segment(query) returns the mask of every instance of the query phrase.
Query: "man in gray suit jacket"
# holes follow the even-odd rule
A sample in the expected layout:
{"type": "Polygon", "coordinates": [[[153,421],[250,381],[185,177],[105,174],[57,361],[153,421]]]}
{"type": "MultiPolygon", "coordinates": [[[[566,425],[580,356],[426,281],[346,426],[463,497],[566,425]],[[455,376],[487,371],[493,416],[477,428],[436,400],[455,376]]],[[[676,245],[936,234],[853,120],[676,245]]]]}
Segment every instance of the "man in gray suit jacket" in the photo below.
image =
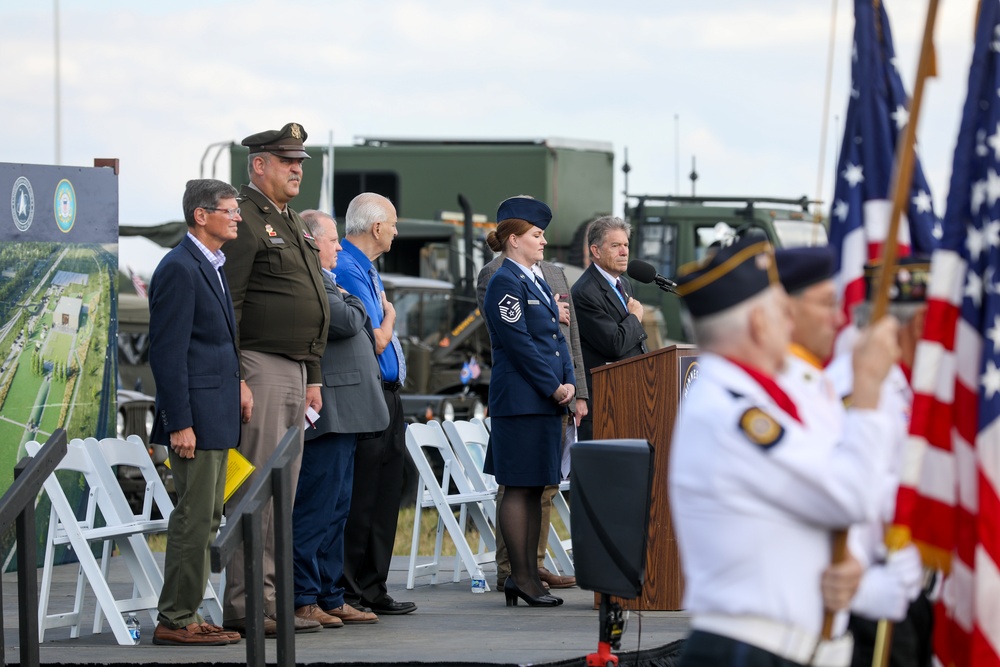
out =
{"type": "MultiPolygon", "coordinates": [[[[576,427],[587,413],[589,396],[586,383],[581,381],[585,374],[578,327],[567,279],[563,270],[556,264],[543,260],[532,267],[548,285],[556,297],[560,313],[560,325],[573,359],[574,375],[578,378],[576,400],[568,405],[576,427]]],[[[540,579],[551,588],[567,588],[575,585],[575,577],[558,575],[550,572],[543,566],[548,536],[553,495],[558,492],[558,486],[545,487],[542,496],[541,529],[538,552],[538,566],[540,579]]],[[[481,312],[483,309],[486,289],[490,279],[504,260],[502,253],[483,267],[477,277],[477,300],[481,312]]],[[[502,536],[498,530],[497,535],[497,591],[503,591],[505,581],[510,572],[510,566],[502,536]]],[[[502,502],[503,486],[498,489],[497,503],[502,502]]]]}
{"type": "Polygon", "coordinates": [[[296,616],[317,621],[325,628],[336,628],[348,624],[377,623],[378,617],[369,611],[352,607],[344,601],[344,589],[338,585],[344,566],[344,535],[352,494],[355,447],[359,433],[379,432],[388,426],[389,414],[383,397],[371,323],[361,300],[338,287],[333,272],[340,247],[335,219],[320,211],[305,211],[300,215],[306,222],[318,247],[330,312],[328,340],[321,362],[323,407],[312,428],[307,429],[302,462],[293,510],[293,554],[296,616]]]}

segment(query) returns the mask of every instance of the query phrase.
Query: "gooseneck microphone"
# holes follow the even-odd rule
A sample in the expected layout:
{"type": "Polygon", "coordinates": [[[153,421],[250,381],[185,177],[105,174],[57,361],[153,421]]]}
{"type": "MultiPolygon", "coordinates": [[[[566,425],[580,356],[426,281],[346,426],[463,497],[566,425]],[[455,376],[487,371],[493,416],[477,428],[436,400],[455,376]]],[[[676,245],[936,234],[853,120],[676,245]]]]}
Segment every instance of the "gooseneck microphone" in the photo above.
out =
{"type": "Polygon", "coordinates": [[[677,294],[676,287],[676,283],[656,272],[654,266],[644,261],[636,259],[631,261],[628,266],[627,271],[628,276],[642,283],[648,284],[654,283],[662,290],[670,293],[677,294]]]}

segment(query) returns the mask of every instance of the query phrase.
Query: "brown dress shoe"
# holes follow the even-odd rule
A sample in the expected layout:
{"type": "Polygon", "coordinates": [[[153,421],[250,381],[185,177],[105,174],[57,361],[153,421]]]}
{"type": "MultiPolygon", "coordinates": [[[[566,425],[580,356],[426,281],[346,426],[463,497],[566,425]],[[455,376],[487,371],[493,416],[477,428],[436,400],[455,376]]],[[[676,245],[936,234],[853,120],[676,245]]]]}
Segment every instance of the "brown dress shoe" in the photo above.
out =
{"type": "Polygon", "coordinates": [[[574,587],[576,586],[576,580],[574,576],[566,576],[553,574],[544,567],[538,567],[538,575],[542,582],[548,584],[548,587],[554,589],[560,589],[574,587]]]}
{"type": "MultiPolygon", "coordinates": [[[[238,633],[241,636],[245,637],[247,633],[247,625],[245,617],[237,619],[224,620],[223,629],[238,633]]],[[[274,619],[265,615],[264,618],[264,629],[265,637],[277,637],[277,624],[274,619]]]]}
{"type": "Polygon", "coordinates": [[[156,645],[195,646],[224,646],[230,643],[222,634],[207,629],[197,623],[192,623],[185,627],[173,629],[159,622],[154,631],[152,642],[156,645]]]}
{"type": "Polygon", "coordinates": [[[324,628],[338,628],[343,627],[343,622],[340,618],[325,612],[316,604],[311,604],[295,609],[295,615],[297,620],[311,620],[317,623],[324,628]]]}
{"type": "Polygon", "coordinates": [[[345,624],[372,624],[380,622],[377,615],[369,611],[368,612],[357,609],[346,603],[340,607],[328,610],[324,613],[337,618],[345,624]]]}
{"type": "Polygon", "coordinates": [[[200,626],[207,631],[215,632],[223,636],[232,644],[239,643],[241,639],[241,636],[239,632],[227,630],[220,626],[219,626],[205,622],[201,622],[200,626]]]}

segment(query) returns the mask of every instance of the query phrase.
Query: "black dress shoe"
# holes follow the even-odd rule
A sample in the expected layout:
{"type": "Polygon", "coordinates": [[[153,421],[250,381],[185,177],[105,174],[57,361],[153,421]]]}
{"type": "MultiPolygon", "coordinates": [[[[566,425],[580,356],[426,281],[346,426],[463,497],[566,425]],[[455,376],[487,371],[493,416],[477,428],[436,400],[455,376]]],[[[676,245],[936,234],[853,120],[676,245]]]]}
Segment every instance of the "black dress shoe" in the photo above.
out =
{"type": "Polygon", "coordinates": [[[402,615],[410,613],[417,609],[417,605],[412,602],[402,602],[396,601],[388,596],[380,602],[368,601],[363,601],[364,606],[368,607],[373,612],[377,614],[394,615],[402,615]]]}

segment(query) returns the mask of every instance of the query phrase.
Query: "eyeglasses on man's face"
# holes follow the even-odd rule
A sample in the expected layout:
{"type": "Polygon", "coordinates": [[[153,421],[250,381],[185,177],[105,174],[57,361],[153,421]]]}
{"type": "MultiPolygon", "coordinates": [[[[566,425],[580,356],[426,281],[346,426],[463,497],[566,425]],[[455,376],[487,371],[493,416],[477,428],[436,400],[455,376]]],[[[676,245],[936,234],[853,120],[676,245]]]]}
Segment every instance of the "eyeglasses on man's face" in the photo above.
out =
{"type": "Polygon", "coordinates": [[[223,212],[227,214],[230,219],[234,218],[239,215],[240,215],[241,209],[240,207],[232,208],[227,208],[207,207],[203,210],[212,211],[223,212]]]}

